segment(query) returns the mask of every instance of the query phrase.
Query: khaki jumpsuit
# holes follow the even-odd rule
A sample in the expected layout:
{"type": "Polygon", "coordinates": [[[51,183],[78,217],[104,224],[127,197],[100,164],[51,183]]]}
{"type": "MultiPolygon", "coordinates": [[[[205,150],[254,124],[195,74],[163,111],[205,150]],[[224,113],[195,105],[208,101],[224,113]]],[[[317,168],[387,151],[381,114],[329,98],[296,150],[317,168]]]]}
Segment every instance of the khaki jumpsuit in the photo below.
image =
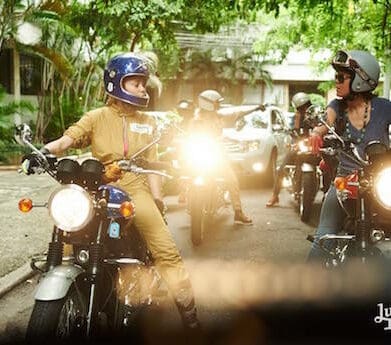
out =
{"type": "MultiPolygon", "coordinates": [[[[75,124],[68,128],[64,134],[74,139],[74,147],[83,147],[91,145],[92,155],[106,165],[120,159],[127,158],[144,146],[152,141],[155,123],[153,118],[131,107],[112,104],[88,112],[75,124]]],[[[176,292],[183,295],[183,289],[188,290],[190,294],[185,299],[193,298],[189,278],[178,250],[170,232],[163,219],[155,203],[148,184],[148,179],[146,175],[139,175],[129,172],[125,172],[121,179],[114,184],[130,194],[135,205],[135,216],[133,221],[146,243],[162,276],[175,296],[176,292]]],[[[153,145],[142,157],[148,160],[157,161],[156,145],[153,145]]]]}

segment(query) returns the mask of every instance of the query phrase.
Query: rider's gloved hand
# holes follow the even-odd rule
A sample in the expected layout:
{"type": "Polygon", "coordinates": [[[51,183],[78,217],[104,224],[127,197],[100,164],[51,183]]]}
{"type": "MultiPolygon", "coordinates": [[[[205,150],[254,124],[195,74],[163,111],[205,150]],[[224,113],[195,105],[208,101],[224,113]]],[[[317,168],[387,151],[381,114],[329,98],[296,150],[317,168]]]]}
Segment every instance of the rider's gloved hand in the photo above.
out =
{"type": "MultiPolygon", "coordinates": [[[[35,172],[35,168],[38,168],[40,165],[39,158],[37,154],[38,153],[33,152],[26,155],[22,158],[21,169],[22,172],[28,175],[36,173],[35,172]]],[[[50,153],[48,149],[44,147],[43,147],[39,150],[46,156],[50,155],[50,153]]]]}
{"type": "Polygon", "coordinates": [[[323,146],[323,141],[322,136],[318,133],[314,132],[310,135],[309,140],[309,142],[312,149],[312,153],[317,154],[319,153],[319,149],[323,146]]]}
{"type": "Polygon", "coordinates": [[[105,172],[103,176],[103,182],[106,183],[114,182],[121,178],[123,174],[123,172],[116,162],[112,163],[105,167],[105,172]]]}
{"type": "Polygon", "coordinates": [[[149,163],[145,158],[141,157],[137,157],[133,159],[132,162],[139,167],[144,169],[148,169],[148,165],[149,163]]]}

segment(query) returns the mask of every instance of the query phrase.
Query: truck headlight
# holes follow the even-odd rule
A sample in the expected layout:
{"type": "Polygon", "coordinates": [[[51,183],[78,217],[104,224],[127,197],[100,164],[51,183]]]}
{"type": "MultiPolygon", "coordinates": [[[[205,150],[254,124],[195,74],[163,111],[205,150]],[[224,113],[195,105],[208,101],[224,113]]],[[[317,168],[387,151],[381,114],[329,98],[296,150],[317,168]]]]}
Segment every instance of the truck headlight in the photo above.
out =
{"type": "Polygon", "coordinates": [[[247,151],[250,152],[259,150],[260,146],[260,142],[256,140],[248,142],[247,147],[247,151]]]}

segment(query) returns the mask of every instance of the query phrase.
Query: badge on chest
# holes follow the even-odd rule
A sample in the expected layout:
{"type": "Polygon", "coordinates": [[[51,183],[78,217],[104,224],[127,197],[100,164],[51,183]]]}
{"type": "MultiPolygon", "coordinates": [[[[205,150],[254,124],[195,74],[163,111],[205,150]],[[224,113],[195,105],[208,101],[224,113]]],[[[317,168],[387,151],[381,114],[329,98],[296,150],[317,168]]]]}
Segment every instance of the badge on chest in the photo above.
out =
{"type": "Polygon", "coordinates": [[[151,125],[145,124],[135,123],[131,123],[130,126],[130,131],[136,133],[142,134],[146,134],[151,135],[153,132],[153,128],[151,125]]]}

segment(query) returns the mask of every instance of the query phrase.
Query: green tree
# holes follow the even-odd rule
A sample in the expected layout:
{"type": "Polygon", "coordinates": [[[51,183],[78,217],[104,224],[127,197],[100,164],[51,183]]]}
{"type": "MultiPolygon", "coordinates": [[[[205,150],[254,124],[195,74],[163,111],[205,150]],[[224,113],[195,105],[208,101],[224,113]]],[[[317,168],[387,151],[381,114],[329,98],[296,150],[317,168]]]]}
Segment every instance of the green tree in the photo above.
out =
{"type": "Polygon", "coordinates": [[[10,157],[14,156],[18,156],[23,150],[19,145],[13,144],[14,140],[13,138],[14,116],[17,114],[22,114],[24,120],[27,120],[36,109],[31,103],[26,101],[16,102],[10,101],[9,103],[6,99],[6,93],[4,88],[0,86],[0,161],[4,161],[8,163],[10,157]]]}
{"type": "MultiPolygon", "coordinates": [[[[275,21],[255,45],[256,52],[265,52],[276,47],[282,58],[286,55],[290,47],[294,46],[310,48],[314,51],[327,48],[333,51],[340,49],[363,49],[372,52],[385,67],[386,76],[385,81],[385,94],[388,95],[391,66],[391,26],[390,15],[391,5],[389,0],[380,1],[374,0],[271,0],[264,2],[249,1],[243,0],[241,7],[248,10],[252,19],[267,26],[273,16],[275,21]],[[266,16],[266,11],[270,11],[266,16]]],[[[325,61],[324,65],[330,62],[325,61]]]]}

